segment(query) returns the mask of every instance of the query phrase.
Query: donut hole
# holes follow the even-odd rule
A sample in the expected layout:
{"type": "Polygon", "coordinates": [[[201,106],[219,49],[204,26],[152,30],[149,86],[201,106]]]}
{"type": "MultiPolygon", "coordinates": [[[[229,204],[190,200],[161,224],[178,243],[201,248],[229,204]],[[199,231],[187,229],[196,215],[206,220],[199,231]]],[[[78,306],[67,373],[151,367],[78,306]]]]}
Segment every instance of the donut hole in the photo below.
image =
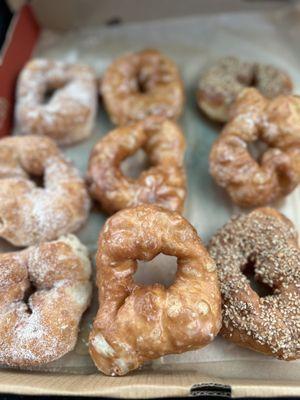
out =
{"type": "Polygon", "coordinates": [[[133,179],[137,179],[143,171],[147,170],[151,165],[150,161],[147,155],[143,149],[139,149],[132,155],[128,157],[122,162],[120,167],[122,172],[125,176],[133,179]]]}
{"type": "Polygon", "coordinates": [[[247,145],[247,149],[252,158],[257,162],[260,163],[261,159],[262,159],[263,155],[268,149],[269,148],[267,144],[260,140],[256,140],[256,141],[248,143],[247,145]]]}
{"type": "Polygon", "coordinates": [[[33,294],[37,291],[36,287],[30,282],[30,284],[26,291],[25,292],[23,299],[23,301],[27,307],[27,312],[28,314],[32,314],[32,310],[30,306],[30,299],[33,294]]]}
{"type": "Polygon", "coordinates": [[[43,189],[45,188],[44,175],[45,174],[40,175],[36,175],[30,174],[29,179],[30,177],[30,180],[34,183],[36,187],[43,188],[43,189]]]}
{"type": "Polygon", "coordinates": [[[177,269],[177,258],[173,256],[168,256],[163,254],[159,254],[154,258],[150,261],[137,260],[138,268],[133,277],[135,283],[143,285],[152,285],[158,283],[165,287],[169,287],[174,283],[177,269]]]}
{"type": "Polygon", "coordinates": [[[249,282],[250,286],[259,296],[260,297],[265,297],[273,294],[273,289],[269,286],[257,279],[255,275],[255,260],[250,257],[249,258],[246,263],[243,267],[241,272],[245,275],[249,282]]]}
{"type": "Polygon", "coordinates": [[[65,86],[66,86],[67,82],[60,82],[53,85],[49,84],[43,94],[41,103],[45,105],[49,103],[57,91],[61,89],[65,86]]]}

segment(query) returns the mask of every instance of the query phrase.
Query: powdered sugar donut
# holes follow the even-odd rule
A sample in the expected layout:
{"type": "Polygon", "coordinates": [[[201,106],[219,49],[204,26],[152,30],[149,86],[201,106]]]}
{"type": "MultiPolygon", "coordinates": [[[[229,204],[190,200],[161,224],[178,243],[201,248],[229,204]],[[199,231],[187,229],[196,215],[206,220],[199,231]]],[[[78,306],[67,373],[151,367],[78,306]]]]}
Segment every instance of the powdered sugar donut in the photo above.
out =
{"type": "Polygon", "coordinates": [[[47,137],[26,136],[22,137],[11,137],[0,140],[0,236],[16,246],[26,246],[48,240],[53,240],[60,236],[77,230],[85,221],[89,212],[90,201],[84,182],[73,165],[66,160],[54,142],[47,137]],[[31,178],[44,177],[44,187],[39,187],[31,178]]]}
{"type": "Polygon", "coordinates": [[[0,254],[0,364],[11,366],[32,366],[44,364],[57,359],[73,349],[76,343],[80,319],[89,304],[91,293],[91,281],[90,283],[91,267],[87,250],[74,235],[69,235],[52,242],[44,243],[22,251],[0,254]]]}
{"type": "Polygon", "coordinates": [[[17,97],[16,118],[19,129],[22,133],[29,134],[45,135],[50,137],[60,144],[70,144],[82,140],[90,135],[94,124],[96,109],[96,78],[94,72],[89,66],[77,64],[69,64],[59,61],[55,61],[43,59],[36,59],[29,62],[22,71],[17,86],[17,97]],[[51,97],[48,100],[48,96],[52,93],[51,97]]]}

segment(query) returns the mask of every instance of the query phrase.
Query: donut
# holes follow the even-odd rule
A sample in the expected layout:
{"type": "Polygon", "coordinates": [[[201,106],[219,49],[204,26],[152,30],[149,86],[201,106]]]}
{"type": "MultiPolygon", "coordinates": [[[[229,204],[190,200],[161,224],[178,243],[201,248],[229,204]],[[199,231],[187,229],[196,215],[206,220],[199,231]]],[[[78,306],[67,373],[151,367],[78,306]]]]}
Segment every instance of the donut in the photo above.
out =
{"type": "Polygon", "coordinates": [[[100,306],[94,322],[89,341],[90,353],[98,369],[107,375],[124,375],[148,361],[170,353],[179,353],[200,348],[211,342],[217,334],[221,326],[221,302],[215,263],[210,257],[193,227],[179,214],[154,205],[142,205],[137,207],[120,211],[108,219],[103,228],[99,238],[98,252],[96,256],[97,274],[96,282],[99,290],[99,300],[100,306]],[[135,283],[132,276],[137,269],[137,260],[149,261],[160,253],[175,256],[178,260],[178,269],[174,283],[167,288],[158,283],[146,286],[135,283]]]}
{"type": "Polygon", "coordinates": [[[55,239],[62,235],[76,231],[81,227],[88,217],[90,204],[89,196],[84,182],[73,165],[65,158],[56,145],[50,138],[33,136],[18,136],[5,138],[0,140],[0,237],[17,246],[28,246],[41,242],[55,239]],[[36,178],[44,179],[40,187],[36,178]]]}
{"type": "Polygon", "coordinates": [[[292,92],[293,86],[291,79],[287,73],[273,66],[250,62],[246,62],[234,57],[229,56],[220,59],[206,70],[200,78],[197,93],[197,102],[199,107],[207,116],[213,120],[221,122],[226,122],[229,117],[229,110],[239,93],[246,87],[255,87],[264,96],[271,99],[279,95],[287,95],[292,92]]]}
{"type": "Polygon", "coordinates": [[[0,254],[0,364],[8,366],[27,367],[41,365],[58,359],[73,349],[76,344],[80,320],[83,313],[89,305],[91,294],[91,284],[89,280],[91,273],[91,268],[86,249],[75,236],[69,235],[60,238],[56,241],[44,243],[30,247],[22,251],[0,254]]]}
{"type": "Polygon", "coordinates": [[[246,215],[235,216],[213,236],[209,245],[210,254],[216,261],[221,286],[223,323],[221,334],[227,339],[241,346],[284,360],[292,360],[300,358],[300,252],[298,245],[298,235],[292,223],[280,213],[274,209],[268,208],[259,208],[246,215]],[[262,297],[252,289],[248,280],[242,272],[248,267],[253,268],[255,279],[265,284],[272,290],[272,294],[262,297]]]}
{"type": "Polygon", "coordinates": [[[121,209],[145,203],[154,203],[171,210],[182,211],[186,194],[185,175],[183,166],[184,162],[185,140],[180,128],[173,121],[162,119],[158,117],[150,117],[144,121],[118,128],[112,131],[101,139],[94,147],[90,155],[87,178],[91,196],[98,201],[106,212],[111,214],[121,209]],[[150,168],[142,172],[137,179],[124,176],[120,169],[121,162],[142,147],[150,160],[150,168]]]}
{"type": "Polygon", "coordinates": [[[94,125],[96,112],[97,100],[97,87],[95,74],[89,66],[78,64],[70,64],[63,62],[44,59],[35,59],[28,62],[22,71],[19,77],[17,86],[16,113],[16,120],[19,132],[25,134],[44,135],[48,136],[54,140],[60,145],[68,145],[82,140],[90,136],[94,125]]]}
{"type": "Polygon", "coordinates": [[[262,96],[256,89],[249,88],[243,90],[239,95],[231,110],[231,116],[217,140],[213,143],[210,154],[210,172],[217,184],[226,189],[233,202],[242,207],[251,207],[267,205],[285,196],[294,190],[300,181],[300,96],[279,96],[273,100],[269,100],[262,96]],[[249,146],[252,143],[264,144],[266,148],[260,157],[256,160],[249,151],[249,146]]]}
{"type": "Polygon", "coordinates": [[[124,55],[113,62],[108,68],[104,75],[100,85],[100,92],[103,97],[104,104],[109,115],[113,123],[117,125],[123,125],[142,120],[146,117],[151,115],[160,116],[172,119],[177,119],[182,113],[184,102],[184,93],[183,84],[178,70],[174,62],[158,51],[150,49],[124,55]]]}

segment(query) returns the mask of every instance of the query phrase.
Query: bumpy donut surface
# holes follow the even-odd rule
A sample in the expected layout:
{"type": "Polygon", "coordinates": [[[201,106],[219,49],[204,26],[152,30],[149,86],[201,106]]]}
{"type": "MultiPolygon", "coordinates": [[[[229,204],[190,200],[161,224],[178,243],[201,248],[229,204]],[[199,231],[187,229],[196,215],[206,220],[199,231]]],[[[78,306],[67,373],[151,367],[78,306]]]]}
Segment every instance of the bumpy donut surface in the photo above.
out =
{"type": "Polygon", "coordinates": [[[27,246],[41,242],[55,239],[62,235],[73,232],[80,228],[88,217],[90,202],[85,183],[74,166],[66,160],[54,142],[47,137],[27,136],[18,136],[0,139],[0,237],[17,246],[27,246]],[[36,177],[43,177],[43,187],[39,187],[32,179],[36,177]]]}
{"type": "Polygon", "coordinates": [[[79,241],[75,236],[69,235],[52,242],[43,243],[18,252],[0,254],[0,364],[20,367],[41,365],[56,360],[73,349],[76,343],[80,319],[89,304],[91,295],[91,281],[90,283],[91,267],[86,248],[79,241]]]}
{"type": "Polygon", "coordinates": [[[286,95],[291,93],[293,88],[292,82],[287,73],[275,67],[258,63],[244,62],[235,57],[224,57],[218,61],[206,70],[201,77],[198,85],[197,98],[199,108],[209,117],[214,120],[222,122],[226,122],[229,117],[229,110],[239,93],[246,87],[255,87],[261,94],[270,99],[280,95],[286,95]]]}
{"type": "Polygon", "coordinates": [[[98,369],[108,375],[123,375],[141,366],[145,361],[154,359],[166,354],[183,352],[203,347],[212,341],[221,327],[220,296],[215,263],[210,257],[193,227],[178,213],[169,211],[153,205],[144,205],[120,211],[108,219],[99,237],[99,245],[96,258],[100,308],[95,319],[90,337],[90,353],[98,369]],[[178,258],[178,269],[174,283],[167,288],[160,284],[146,286],[135,283],[133,277],[137,267],[137,260],[149,261],[161,252],[178,258]]]}
{"type": "Polygon", "coordinates": [[[300,181],[300,96],[279,96],[271,101],[264,97],[256,90],[251,88],[243,91],[238,97],[231,110],[231,117],[218,138],[213,144],[210,154],[210,171],[217,184],[226,189],[234,203],[243,207],[261,206],[269,204],[279,199],[293,191],[300,181]],[[247,146],[251,143],[263,143],[267,148],[257,160],[250,154],[247,146]]]}
{"type": "Polygon", "coordinates": [[[104,103],[107,110],[113,123],[118,125],[122,125],[142,120],[146,117],[152,115],[175,119],[181,115],[184,102],[184,93],[183,84],[178,70],[174,62],[156,50],[144,50],[136,53],[124,55],[113,62],[106,71],[100,85],[100,91],[103,97],[104,103]]]}
{"type": "Polygon", "coordinates": [[[32,134],[49,136],[59,144],[64,145],[71,144],[87,138],[91,133],[94,125],[97,102],[97,86],[95,74],[89,66],[77,64],[70,64],[63,62],[44,59],[35,59],[26,64],[20,75],[17,86],[16,120],[18,125],[19,131],[24,134],[32,134]],[[46,95],[52,92],[52,96],[48,100],[46,95]]]}
{"type": "Polygon", "coordinates": [[[223,326],[221,332],[224,337],[241,346],[285,360],[291,360],[300,358],[300,252],[298,245],[298,236],[291,222],[276,210],[269,208],[260,208],[248,214],[235,217],[219,230],[211,240],[209,247],[210,254],[215,260],[217,264],[223,302],[223,326]],[[254,269],[255,279],[267,285],[273,290],[273,294],[261,298],[251,287],[243,271],[250,262],[254,269]]]}
{"type": "Polygon", "coordinates": [[[106,212],[112,213],[124,208],[138,205],[144,203],[154,203],[172,210],[182,211],[186,193],[186,184],[184,166],[185,139],[178,125],[171,121],[155,117],[151,117],[142,122],[115,129],[105,136],[96,144],[91,153],[87,176],[91,195],[98,201],[106,212]],[[137,179],[124,176],[120,168],[121,162],[139,149],[143,149],[148,156],[150,164],[149,168],[141,173],[137,179]]]}

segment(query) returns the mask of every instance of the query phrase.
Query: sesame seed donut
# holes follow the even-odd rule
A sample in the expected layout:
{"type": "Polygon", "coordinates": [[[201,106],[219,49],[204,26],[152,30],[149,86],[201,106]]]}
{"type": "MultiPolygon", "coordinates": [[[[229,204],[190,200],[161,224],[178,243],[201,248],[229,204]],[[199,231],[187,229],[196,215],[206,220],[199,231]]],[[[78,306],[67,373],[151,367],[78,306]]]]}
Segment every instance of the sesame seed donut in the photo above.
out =
{"type": "Polygon", "coordinates": [[[217,140],[213,143],[210,154],[210,172],[217,184],[226,189],[233,202],[242,207],[263,206],[282,198],[294,190],[300,181],[300,96],[279,96],[271,101],[264,97],[255,89],[249,88],[240,93],[231,110],[231,116],[217,140]],[[250,143],[259,144],[264,144],[266,148],[260,157],[256,160],[249,151],[250,143]]]}
{"type": "Polygon", "coordinates": [[[247,215],[235,216],[213,236],[209,246],[210,254],[215,260],[217,264],[223,302],[223,326],[221,332],[225,338],[241,346],[284,360],[292,360],[300,358],[300,252],[298,245],[298,235],[291,221],[275,210],[270,208],[260,208],[247,215]],[[254,270],[255,279],[265,284],[272,289],[273,294],[261,297],[252,289],[243,271],[249,264],[254,270]]]}
{"type": "Polygon", "coordinates": [[[98,369],[108,375],[124,375],[148,361],[170,353],[179,353],[203,347],[212,341],[217,334],[221,326],[220,296],[215,263],[210,257],[193,227],[178,213],[169,211],[153,205],[142,205],[137,207],[120,211],[109,218],[100,233],[98,251],[96,256],[97,274],[96,280],[99,291],[99,299],[100,307],[94,322],[90,337],[90,353],[98,369]],[[133,275],[137,269],[137,260],[149,261],[160,253],[178,257],[177,272],[174,283],[167,288],[158,283],[146,286],[134,282],[133,275]]]}
{"type": "Polygon", "coordinates": [[[197,100],[199,108],[211,119],[221,122],[226,122],[229,117],[229,110],[239,93],[246,87],[255,87],[264,96],[271,99],[279,95],[286,95],[291,93],[293,88],[292,82],[288,74],[273,66],[242,61],[235,57],[224,57],[219,60],[204,72],[199,81],[197,95],[197,100]]]}
{"type": "Polygon", "coordinates": [[[35,59],[28,62],[19,76],[17,87],[16,120],[20,132],[24,134],[47,135],[61,145],[66,145],[74,143],[86,138],[91,135],[95,120],[97,101],[97,86],[95,74],[89,66],[78,64],[70,64],[63,62],[44,59],[35,59]]]}
{"type": "Polygon", "coordinates": [[[171,121],[157,117],[150,117],[142,122],[117,128],[101,139],[95,146],[90,155],[87,178],[91,195],[98,201],[106,212],[113,213],[121,209],[145,203],[154,203],[171,210],[182,211],[186,194],[186,182],[183,164],[184,164],[185,139],[178,125],[171,121]],[[142,147],[149,158],[150,166],[147,170],[143,171],[137,179],[124,176],[120,168],[121,162],[142,147]]]}
{"type": "Polygon", "coordinates": [[[91,268],[87,250],[74,235],[68,235],[57,240],[28,248],[22,251],[0,254],[0,364],[10,366],[26,367],[44,364],[58,359],[73,349],[76,343],[81,316],[88,306],[91,298],[91,281],[90,283],[91,268]]]}
{"type": "Polygon", "coordinates": [[[183,84],[178,70],[174,62],[158,51],[150,49],[124,55],[113,62],[106,71],[100,85],[100,91],[103,97],[104,103],[107,110],[113,123],[121,125],[139,121],[150,115],[160,116],[172,119],[177,119],[182,113],[184,101],[184,93],[183,84]]]}
{"type": "Polygon", "coordinates": [[[80,228],[87,219],[89,212],[90,202],[84,180],[80,177],[74,166],[66,160],[54,142],[48,137],[28,136],[4,138],[0,140],[0,237],[17,246],[28,246],[41,242],[55,239],[62,235],[73,232],[80,228]],[[39,187],[32,179],[43,176],[43,187],[39,187]]]}

